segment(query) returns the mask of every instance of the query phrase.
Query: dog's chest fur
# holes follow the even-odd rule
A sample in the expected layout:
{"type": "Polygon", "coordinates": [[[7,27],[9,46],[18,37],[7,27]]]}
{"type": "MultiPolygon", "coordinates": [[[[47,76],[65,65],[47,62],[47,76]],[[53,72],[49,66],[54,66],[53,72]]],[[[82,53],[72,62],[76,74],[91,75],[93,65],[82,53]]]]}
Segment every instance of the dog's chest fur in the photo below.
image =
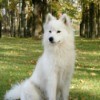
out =
{"type": "Polygon", "coordinates": [[[65,49],[61,48],[60,47],[58,51],[57,49],[57,53],[56,50],[53,55],[53,51],[51,55],[50,53],[47,58],[51,66],[47,69],[49,69],[49,73],[50,71],[52,76],[53,74],[51,73],[55,73],[57,75],[58,87],[60,87],[65,84],[65,82],[69,76],[68,76],[70,72],[71,66],[73,65],[70,65],[74,62],[69,62],[72,60],[73,56],[72,55],[73,51],[67,51],[66,47],[65,49]]]}

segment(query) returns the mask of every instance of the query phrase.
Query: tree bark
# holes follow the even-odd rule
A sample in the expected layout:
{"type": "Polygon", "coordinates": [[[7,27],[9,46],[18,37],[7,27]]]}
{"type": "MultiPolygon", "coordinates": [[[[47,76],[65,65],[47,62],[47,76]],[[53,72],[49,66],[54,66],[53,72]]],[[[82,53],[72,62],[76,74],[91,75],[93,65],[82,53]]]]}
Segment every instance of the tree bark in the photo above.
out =
{"type": "Polygon", "coordinates": [[[25,18],[25,8],[26,4],[25,6],[25,0],[22,0],[22,5],[21,18],[21,37],[27,37],[26,33],[26,29],[25,18]]]}
{"type": "Polygon", "coordinates": [[[39,38],[39,37],[43,31],[42,23],[45,21],[45,17],[49,9],[48,10],[48,5],[47,0],[32,0],[34,6],[34,10],[33,13],[34,13],[33,18],[34,19],[33,23],[34,29],[33,27],[34,37],[39,38]]]}
{"type": "Polygon", "coordinates": [[[13,18],[14,16],[14,12],[12,11],[10,12],[11,16],[11,22],[10,29],[10,33],[11,37],[13,37],[14,31],[14,22],[13,18]]]}
{"type": "Polygon", "coordinates": [[[83,20],[80,24],[80,37],[85,37],[84,33],[85,27],[84,21],[83,20]]]}
{"type": "Polygon", "coordinates": [[[0,18],[0,39],[2,36],[2,32],[1,34],[2,30],[2,22],[0,18]]]}
{"type": "Polygon", "coordinates": [[[97,20],[97,27],[98,25],[97,29],[97,33],[98,31],[97,37],[100,37],[100,0],[98,4],[98,8],[97,11],[98,9],[97,20]]]}
{"type": "Polygon", "coordinates": [[[90,19],[89,17],[90,21],[89,19],[90,32],[89,38],[94,38],[96,35],[96,18],[95,5],[92,1],[90,4],[90,19]]]}
{"type": "Polygon", "coordinates": [[[43,7],[42,12],[42,22],[46,21],[45,20],[46,15],[49,10],[47,0],[43,0],[42,9],[43,7]]]}
{"type": "Polygon", "coordinates": [[[85,8],[85,33],[84,34],[86,38],[89,38],[89,10],[87,6],[85,8]]]}
{"type": "Polygon", "coordinates": [[[34,30],[33,28],[34,36],[35,38],[39,38],[39,36],[42,32],[42,10],[41,12],[42,6],[42,1],[36,0],[38,1],[33,2],[34,6],[34,17],[33,15],[34,20],[33,25],[34,23],[34,30]]]}
{"type": "Polygon", "coordinates": [[[80,35],[81,37],[85,37],[85,18],[86,20],[85,13],[85,6],[83,5],[82,18],[82,20],[80,24],[80,35]]]}

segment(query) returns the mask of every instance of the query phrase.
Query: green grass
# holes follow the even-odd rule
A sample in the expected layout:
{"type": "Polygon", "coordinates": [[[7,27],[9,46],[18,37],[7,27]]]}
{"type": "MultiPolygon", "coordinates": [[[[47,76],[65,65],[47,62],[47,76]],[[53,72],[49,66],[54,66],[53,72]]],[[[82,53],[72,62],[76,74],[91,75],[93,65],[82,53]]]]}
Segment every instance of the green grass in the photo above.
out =
{"type": "Polygon", "coordinates": [[[76,64],[74,77],[72,81],[71,92],[71,96],[72,100],[100,100],[100,40],[98,39],[93,40],[78,38],[80,37],[76,37],[76,64]]]}
{"type": "MultiPolygon", "coordinates": [[[[0,100],[3,100],[3,97],[6,91],[6,90],[10,89],[11,85],[17,83],[15,82],[20,82],[25,79],[29,77],[32,73],[32,70],[33,72],[37,60],[43,51],[43,48],[40,41],[38,39],[37,41],[33,39],[29,38],[28,39],[18,38],[8,38],[4,37],[0,39],[0,100]]],[[[76,52],[77,52],[76,56],[77,56],[74,76],[72,81],[70,95],[70,100],[100,100],[100,41],[99,39],[93,40],[82,39],[78,37],[76,37],[76,52]]]]}

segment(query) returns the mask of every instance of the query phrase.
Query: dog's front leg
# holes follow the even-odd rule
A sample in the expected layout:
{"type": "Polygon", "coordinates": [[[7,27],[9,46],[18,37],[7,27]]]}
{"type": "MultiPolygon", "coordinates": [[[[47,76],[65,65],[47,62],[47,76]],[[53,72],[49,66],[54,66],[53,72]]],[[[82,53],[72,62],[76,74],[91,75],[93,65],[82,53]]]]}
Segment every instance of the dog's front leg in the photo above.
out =
{"type": "Polygon", "coordinates": [[[47,96],[48,100],[56,100],[56,96],[57,84],[57,75],[52,75],[48,78],[47,87],[47,96]]]}
{"type": "Polygon", "coordinates": [[[68,80],[64,86],[63,85],[62,92],[63,100],[68,100],[69,93],[70,81],[68,80]]]}

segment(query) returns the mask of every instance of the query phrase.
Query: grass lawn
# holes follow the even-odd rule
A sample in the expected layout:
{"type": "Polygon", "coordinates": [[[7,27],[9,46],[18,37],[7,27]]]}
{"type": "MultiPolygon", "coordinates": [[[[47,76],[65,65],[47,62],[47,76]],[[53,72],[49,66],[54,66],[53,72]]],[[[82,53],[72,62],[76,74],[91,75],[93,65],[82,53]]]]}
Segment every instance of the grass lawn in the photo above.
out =
{"type": "MultiPolygon", "coordinates": [[[[10,89],[11,85],[16,83],[19,82],[20,82],[31,75],[33,70],[34,70],[35,65],[38,58],[41,54],[43,50],[41,43],[41,41],[37,40],[37,41],[30,38],[27,39],[23,38],[8,38],[4,37],[0,39],[0,100],[3,100],[3,97],[6,91],[6,90],[10,89]]],[[[77,56],[74,76],[72,81],[70,95],[70,100],[100,100],[100,40],[96,39],[97,40],[92,40],[82,39],[78,37],[76,37],[76,48],[77,56]]]]}

